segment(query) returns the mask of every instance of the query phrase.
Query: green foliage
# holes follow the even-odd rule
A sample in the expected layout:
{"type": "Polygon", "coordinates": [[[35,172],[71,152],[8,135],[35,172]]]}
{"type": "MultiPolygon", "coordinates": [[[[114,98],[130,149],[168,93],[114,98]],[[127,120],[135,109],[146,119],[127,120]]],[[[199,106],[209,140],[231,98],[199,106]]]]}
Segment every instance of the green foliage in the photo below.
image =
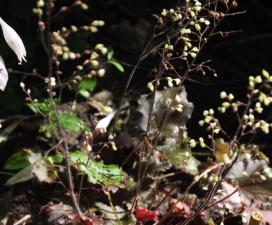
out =
{"type": "Polygon", "coordinates": [[[10,157],[6,162],[4,166],[4,169],[9,170],[17,170],[22,169],[30,165],[27,159],[28,152],[27,154],[27,152],[19,151],[21,152],[17,152],[10,157]]]}
{"type": "Polygon", "coordinates": [[[64,129],[75,132],[79,132],[80,131],[82,126],[81,125],[81,121],[78,117],[74,115],[69,113],[62,112],[59,114],[59,118],[62,125],[64,129]]]}
{"type": "Polygon", "coordinates": [[[121,63],[115,60],[111,60],[109,61],[108,62],[108,63],[113,65],[116,69],[122,73],[126,72],[125,71],[125,70],[121,63]]]}
{"type": "Polygon", "coordinates": [[[46,157],[43,157],[41,153],[37,153],[31,150],[27,150],[25,153],[25,156],[16,153],[8,160],[10,161],[6,163],[5,168],[17,169],[21,169],[6,182],[6,185],[15,185],[15,184],[24,182],[33,178],[34,177],[36,177],[39,181],[44,182],[51,182],[54,178],[50,176],[53,174],[50,170],[50,165],[46,157]],[[17,168],[15,165],[16,162],[19,162],[17,168]]]}
{"type": "Polygon", "coordinates": [[[50,102],[50,100],[48,99],[44,99],[43,101],[35,103],[28,103],[27,106],[36,114],[40,112],[47,113],[49,113],[51,109],[50,102]]]}
{"type": "Polygon", "coordinates": [[[97,162],[89,158],[87,154],[81,151],[75,151],[71,153],[70,153],[69,157],[74,166],[83,174],[85,174],[88,176],[88,180],[89,182],[94,184],[98,183],[107,186],[119,186],[124,179],[124,172],[116,165],[106,165],[101,161],[97,162]]]}
{"type": "Polygon", "coordinates": [[[91,93],[92,93],[96,86],[97,82],[98,81],[94,78],[90,78],[92,79],[87,79],[81,80],[77,87],[77,94],[78,94],[87,99],[89,98],[91,93]]]}
{"type": "Polygon", "coordinates": [[[48,156],[47,160],[48,159],[51,163],[52,161],[52,165],[54,162],[54,164],[58,164],[62,163],[64,158],[63,155],[59,154],[61,153],[57,153],[54,155],[48,156]]]}
{"type": "Polygon", "coordinates": [[[112,49],[110,49],[107,54],[107,62],[112,65],[119,71],[122,73],[126,72],[125,71],[125,70],[122,64],[115,59],[113,57],[114,53],[112,49]]]}

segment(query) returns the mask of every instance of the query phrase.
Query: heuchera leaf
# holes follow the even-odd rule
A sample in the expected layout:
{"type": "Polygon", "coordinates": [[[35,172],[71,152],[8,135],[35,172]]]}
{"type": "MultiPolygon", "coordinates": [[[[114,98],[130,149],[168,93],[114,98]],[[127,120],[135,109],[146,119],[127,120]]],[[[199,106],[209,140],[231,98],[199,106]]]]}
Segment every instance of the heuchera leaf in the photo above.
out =
{"type": "Polygon", "coordinates": [[[65,113],[64,112],[60,113],[60,120],[63,127],[64,128],[71,131],[78,132],[81,130],[81,120],[76,116],[69,113],[65,113]]]}
{"type": "Polygon", "coordinates": [[[27,105],[34,113],[38,113],[39,111],[47,113],[50,111],[49,104],[49,102],[47,101],[43,101],[45,102],[32,103],[28,103],[27,105]]]}
{"type": "Polygon", "coordinates": [[[124,179],[124,172],[116,165],[106,165],[101,161],[97,162],[89,158],[87,154],[81,151],[77,151],[70,153],[69,157],[71,161],[74,165],[79,171],[88,176],[88,181],[95,184],[98,183],[102,184],[106,186],[117,186],[121,184],[121,183],[124,179]]]}

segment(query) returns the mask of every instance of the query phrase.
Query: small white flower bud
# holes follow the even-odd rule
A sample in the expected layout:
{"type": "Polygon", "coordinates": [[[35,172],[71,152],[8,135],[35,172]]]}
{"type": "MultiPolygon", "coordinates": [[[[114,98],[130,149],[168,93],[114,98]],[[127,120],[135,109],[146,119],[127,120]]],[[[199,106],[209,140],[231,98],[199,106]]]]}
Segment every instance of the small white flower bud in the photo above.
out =
{"type": "Polygon", "coordinates": [[[23,90],[25,88],[25,84],[22,82],[20,82],[20,86],[23,90]]]}

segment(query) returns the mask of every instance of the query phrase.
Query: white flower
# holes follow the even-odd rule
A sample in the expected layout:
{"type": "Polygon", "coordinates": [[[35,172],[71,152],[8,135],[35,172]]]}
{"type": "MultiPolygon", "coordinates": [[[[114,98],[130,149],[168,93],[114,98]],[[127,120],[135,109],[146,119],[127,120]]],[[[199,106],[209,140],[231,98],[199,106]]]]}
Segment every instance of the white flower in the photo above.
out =
{"type": "Polygon", "coordinates": [[[98,122],[95,128],[98,129],[107,129],[107,128],[111,122],[114,117],[116,113],[116,111],[111,112],[109,115],[108,115],[102,119],[98,121],[98,122]]]}
{"type": "Polygon", "coordinates": [[[15,30],[11,27],[0,17],[0,25],[1,25],[5,41],[6,41],[10,48],[14,51],[18,58],[20,64],[23,62],[21,61],[26,61],[25,56],[26,58],[26,52],[25,47],[21,39],[15,30]]]}
{"type": "Polygon", "coordinates": [[[4,61],[0,55],[0,90],[4,91],[3,90],[5,89],[8,79],[8,73],[6,69],[4,61]]]}

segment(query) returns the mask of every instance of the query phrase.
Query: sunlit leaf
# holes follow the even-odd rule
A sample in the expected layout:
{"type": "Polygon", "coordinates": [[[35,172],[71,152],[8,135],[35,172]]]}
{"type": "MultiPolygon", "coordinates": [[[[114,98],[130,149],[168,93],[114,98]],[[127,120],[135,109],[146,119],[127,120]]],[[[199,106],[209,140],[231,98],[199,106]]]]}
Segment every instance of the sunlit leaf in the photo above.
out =
{"type": "Polygon", "coordinates": [[[116,69],[122,73],[126,72],[125,71],[125,70],[122,64],[115,60],[109,60],[108,63],[113,65],[116,69]]]}
{"type": "Polygon", "coordinates": [[[225,162],[225,160],[229,153],[229,143],[224,142],[224,140],[222,139],[215,139],[214,144],[215,154],[216,162],[221,163],[221,162],[225,162]]]}
{"type": "Polygon", "coordinates": [[[57,153],[57,154],[49,156],[48,159],[54,163],[54,164],[58,164],[62,163],[64,158],[63,155],[62,155],[59,153],[57,153]]]}
{"type": "Polygon", "coordinates": [[[164,152],[167,159],[168,160],[173,164],[178,167],[181,167],[187,172],[194,175],[198,173],[198,167],[200,163],[196,158],[192,155],[191,150],[188,146],[186,142],[177,144],[175,139],[173,138],[167,138],[164,144],[165,145],[158,146],[158,149],[160,149],[164,152]]]}
{"type": "Polygon", "coordinates": [[[91,78],[89,79],[85,79],[80,81],[78,86],[77,89],[77,93],[81,95],[81,96],[85,98],[89,98],[92,91],[95,89],[97,82],[95,78],[91,78]]]}
{"type": "Polygon", "coordinates": [[[95,203],[95,206],[99,208],[100,211],[104,214],[107,219],[112,220],[119,220],[125,217],[126,215],[126,211],[119,206],[115,206],[114,209],[111,207],[100,202],[96,202],[98,203],[95,203]]]}
{"type": "Polygon", "coordinates": [[[41,112],[45,113],[48,113],[51,109],[50,103],[49,99],[44,99],[43,101],[35,103],[34,102],[32,103],[25,104],[35,113],[41,112]]]}
{"type": "Polygon", "coordinates": [[[101,161],[97,162],[89,158],[87,154],[81,151],[77,151],[70,153],[69,157],[71,161],[81,173],[86,174],[88,177],[88,181],[91,183],[98,183],[102,184],[106,186],[117,186],[121,184],[121,183],[124,179],[124,172],[116,165],[106,165],[101,161]]]}
{"type": "Polygon", "coordinates": [[[112,60],[114,53],[112,49],[109,49],[107,54],[107,58],[109,61],[112,60]]]}

